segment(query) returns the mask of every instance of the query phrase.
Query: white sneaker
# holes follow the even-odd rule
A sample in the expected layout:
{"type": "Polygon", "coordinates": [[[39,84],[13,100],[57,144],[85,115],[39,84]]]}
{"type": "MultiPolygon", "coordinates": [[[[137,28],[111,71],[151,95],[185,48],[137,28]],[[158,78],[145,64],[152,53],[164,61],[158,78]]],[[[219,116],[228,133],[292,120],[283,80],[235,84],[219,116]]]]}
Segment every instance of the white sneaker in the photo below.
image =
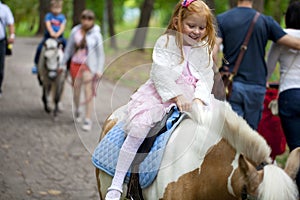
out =
{"type": "Polygon", "coordinates": [[[83,125],[82,124],[82,129],[85,131],[90,131],[92,127],[92,121],[89,119],[85,119],[83,125]]]}

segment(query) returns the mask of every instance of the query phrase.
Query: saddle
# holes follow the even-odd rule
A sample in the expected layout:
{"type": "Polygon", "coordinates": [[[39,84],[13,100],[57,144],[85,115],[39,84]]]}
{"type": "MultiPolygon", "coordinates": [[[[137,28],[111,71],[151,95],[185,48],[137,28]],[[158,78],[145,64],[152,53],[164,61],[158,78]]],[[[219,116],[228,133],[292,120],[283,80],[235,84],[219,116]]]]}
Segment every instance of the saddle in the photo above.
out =
{"type": "MultiPolygon", "coordinates": [[[[171,108],[171,109],[163,118],[162,120],[156,123],[154,127],[150,130],[147,136],[142,144],[139,148],[133,162],[131,166],[132,170],[132,172],[130,176],[126,198],[126,199],[143,200],[144,200],[142,193],[142,189],[139,182],[139,167],[140,165],[147,156],[151,149],[157,137],[163,133],[167,131],[167,121],[174,112],[176,108],[175,106],[171,108]]],[[[180,117],[180,116],[171,122],[171,126],[177,122],[180,117]]]]}

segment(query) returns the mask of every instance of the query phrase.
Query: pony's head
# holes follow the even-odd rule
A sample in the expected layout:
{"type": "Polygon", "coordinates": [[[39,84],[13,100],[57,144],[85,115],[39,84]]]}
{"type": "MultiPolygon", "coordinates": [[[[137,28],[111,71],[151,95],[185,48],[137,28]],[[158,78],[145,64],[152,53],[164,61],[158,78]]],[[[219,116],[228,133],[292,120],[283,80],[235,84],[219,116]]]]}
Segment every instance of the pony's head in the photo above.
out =
{"type": "Polygon", "coordinates": [[[48,76],[51,80],[52,79],[56,78],[57,74],[57,70],[59,66],[62,56],[62,50],[61,45],[57,40],[50,38],[46,40],[44,44],[44,56],[43,54],[45,61],[45,67],[48,72],[48,76]]]}
{"type": "Polygon", "coordinates": [[[242,176],[244,179],[242,189],[243,187],[242,195],[243,199],[247,199],[250,195],[254,199],[263,200],[267,199],[268,200],[280,200],[282,199],[297,200],[299,199],[297,186],[288,174],[282,169],[277,166],[270,164],[263,167],[263,170],[256,170],[256,168],[241,155],[239,159],[239,165],[242,176]]]}
{"type": "Polygon", "coordinates": [[[259,185],[262,183],[263,179],[263,172],[262,170],[258,171],[243,155],[240,155],[239,160],[239,168],[241,175],[242,180],[240,183],[239,189],[240,187],[241,189],[241,199],[248,199],[249,196],[253,197],[256,200],[259,194],[259,185]]]}

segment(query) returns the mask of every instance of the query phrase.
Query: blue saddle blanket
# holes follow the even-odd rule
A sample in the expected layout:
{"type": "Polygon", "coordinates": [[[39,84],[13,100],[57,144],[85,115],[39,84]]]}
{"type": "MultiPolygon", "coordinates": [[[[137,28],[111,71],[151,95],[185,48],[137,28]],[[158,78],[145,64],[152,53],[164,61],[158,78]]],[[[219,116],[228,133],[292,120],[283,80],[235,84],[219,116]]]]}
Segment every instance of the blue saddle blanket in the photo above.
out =
{"type": "MultiPolygon", "coordinates": [[[[163,156],[164,151],[171,134],[178,125],[182,120],[184,116],[182,113],[182,116],[176,107],[175,110],[169,118],[166,123],[167,131],[159,135],[156,139],[152,148],[147,156],[144,160],[140,165],[139,170],[139,181],[142,189],[147,187],[153,182],[157,175],[163,156]],[[177,121],[174,123],[172,122],[177,121]]],[[[124,126],[124,122],[119,122],[112,128],[100,142],[96,148],[92,156],[92,161],[95,166],[109,175],[112,176],[114,175],[120,150],[123,143],[125,139],[125,133],[123,128],[124,126]]],[[[130,174],[130,172],[128,172],[124,182],[128,183],[130,174]]]]}

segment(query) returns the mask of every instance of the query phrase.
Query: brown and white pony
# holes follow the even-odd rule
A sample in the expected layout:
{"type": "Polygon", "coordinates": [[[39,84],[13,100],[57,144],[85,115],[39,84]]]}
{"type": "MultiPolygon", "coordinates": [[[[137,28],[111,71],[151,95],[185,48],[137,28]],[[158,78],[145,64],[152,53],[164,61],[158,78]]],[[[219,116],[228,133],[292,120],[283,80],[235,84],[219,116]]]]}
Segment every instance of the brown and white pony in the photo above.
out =
{"type": "MultiPolygon", "coordinates": [[[[221,200],[248,199],[250,196],[256,199],[271,200],[281,200],[286,199],[291,200],[298,199],[298,192],[297,187],[291,178],[281,168],[270,164],[258,171],[254,168],[264,161],[270,163],[270,149],[265,140],[255,131],[250,128],[245,121],[234,112],[228,103],[220,101],[214,99],[210,110],[194,105],[190,117],[182,121],[171,136],[166,148],[158,175],[152,184],[143,190],[143,195],[145,199],[153,200],[156,199],[205,200],[221,200]]],[[[100,199],[104,199],[108,187],[110,186],[112,178],[103,171],[96,169],[96,175],[100,199]]],[[[107,120],[102,133],[101,138],[119,121],[123,120],[125,116],[123,111],[125,108],[121,107],[112,114],[107,120]]],[[[126,185],[124,185],[124,193],[126,194],[126,185]]]]}

